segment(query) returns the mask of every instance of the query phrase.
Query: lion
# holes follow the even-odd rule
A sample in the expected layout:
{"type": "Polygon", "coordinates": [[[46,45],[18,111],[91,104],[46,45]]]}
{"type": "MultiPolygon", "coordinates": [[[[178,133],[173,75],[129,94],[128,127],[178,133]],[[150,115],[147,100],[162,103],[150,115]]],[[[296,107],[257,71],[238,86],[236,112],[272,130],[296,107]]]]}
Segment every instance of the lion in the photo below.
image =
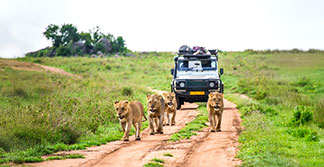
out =
{"type": "Polygon", "coordinates": [[[163,133],[163,123],[164,119],[165,103],[163,97],[160,95],[152,94],[154,95],[147,95],[147,102],[148,116],[150,132],[150,135],[154,135],[155,134],[154,125],[154,121],[157,128],[156,133],[164,134],[163,133]]]}
{"type": "Polygon", "coordinates": [[[164,120],[164,124],[167,125],[174,126],[175,124],[175,120],[177,104],[175,94],[174,92],[165,92],[167,93],[163,93],[164,98],[165,102],[165,115],[167,119],[167,123],[166,120],[165,118],[164,120]],[[170,117],[169,117],[172,112],[172,117],[170,121],[170,117]]]}
{"type": "Polygon", "coordinates": [[[223,98],[223,94],[222,94],[218,92],[212,92],[207,96],[209,96],[207,104],[207,109],[209,114],[208,117],[210,124],[211,128],[210,132],[220,132],[221,130],[221,125],[222,115],[224,107],[223,98]],[[216,121],[216,116],[217,118],[217,124],[216,121]]]}
{"type": "Polygon", "coordinates": [[[118,117],[120,121],[120,124],[122,128],[124,133],[123,140],[125,141],[129,141],[129,134],[132,124],[134,127],[136,132],[135,136],[136,140],[140,140],[140,132],[142,124],[142,122],[147,120],[147,119],[144,113],[144,109],[142,103],[138,101],[134,101],[130,102],[126,100],[121,100],[123,101],[115,101],[114,104],[118,117]],[[143,116],[145,120],[141,121],[143,116]]]}

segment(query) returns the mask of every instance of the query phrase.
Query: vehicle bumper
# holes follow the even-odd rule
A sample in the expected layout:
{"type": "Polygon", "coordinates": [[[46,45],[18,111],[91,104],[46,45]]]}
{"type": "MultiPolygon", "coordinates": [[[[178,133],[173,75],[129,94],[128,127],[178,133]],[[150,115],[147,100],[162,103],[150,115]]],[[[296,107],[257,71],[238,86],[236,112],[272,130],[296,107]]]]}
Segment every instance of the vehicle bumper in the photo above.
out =
{"type": "Polygon", "coordinates": [[[177,98],[178,98],[184,101],[189,102],[207,102],[208,100],[208,95],[210,92],[214,92],[219,91],[219,89],[201,90],[196,90],[198,89],[192,90],[188,89],[184,91],[175,91],[177,90],[173,91],[176,93],[177,98]],[[191,93],[192,91],[197,92],[197,91],[202,92],[204,92],[204,95],[190,95],[190,91],[191,93]]]}

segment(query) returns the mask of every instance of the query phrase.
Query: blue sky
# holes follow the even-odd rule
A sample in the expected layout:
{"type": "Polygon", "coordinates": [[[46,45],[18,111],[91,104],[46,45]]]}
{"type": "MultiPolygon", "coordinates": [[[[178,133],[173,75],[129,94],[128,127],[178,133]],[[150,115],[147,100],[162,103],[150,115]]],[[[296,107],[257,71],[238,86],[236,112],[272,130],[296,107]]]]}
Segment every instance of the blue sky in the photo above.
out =
{"type": "Polygon", "coordinates": [[[206,46],[208,48],[217,48],[223,50],[233,51],[249,49],[288,49],[297,48],[306,50],[310,48],[324,49],[324,1],[318,0],[231,0],[224,1],[220,0],[202,0],[198,1],[188,0],[137,0],[94,0],[90,1],[78,0],[7,0],[1,2],[0,11],[0,57],[12,58],[21,56],[27,52],[36,50],[52,44],[41,35],[47,25],[69,23],[76,25],[80,31],[87,31],[98,25],[106,33],[111,33],[117,36],[123,36],[128,47],[135,51],[176,51],[181,44],[206,46]]]}

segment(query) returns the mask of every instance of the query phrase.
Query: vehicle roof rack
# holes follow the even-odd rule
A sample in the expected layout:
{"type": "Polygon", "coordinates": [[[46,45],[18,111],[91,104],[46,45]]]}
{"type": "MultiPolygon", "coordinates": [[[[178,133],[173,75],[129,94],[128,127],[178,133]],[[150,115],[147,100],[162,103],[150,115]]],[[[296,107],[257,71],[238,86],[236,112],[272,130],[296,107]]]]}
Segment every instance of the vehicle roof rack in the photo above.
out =
{"type": "Polygon", "coordinates": [[[218,50],[216,49],[212,49],[207,51],[211,52],[210,53],[210,55],[208,54],[203,54],[193,55],[195,52],[191,50],[192,51],[183,51],[179,50],[178,55],[178,56],[191,57],[198,57],[202,56],[204,57],[209,56],[209,57],[213,55],[217,57],[218,57],[218,50]]]}

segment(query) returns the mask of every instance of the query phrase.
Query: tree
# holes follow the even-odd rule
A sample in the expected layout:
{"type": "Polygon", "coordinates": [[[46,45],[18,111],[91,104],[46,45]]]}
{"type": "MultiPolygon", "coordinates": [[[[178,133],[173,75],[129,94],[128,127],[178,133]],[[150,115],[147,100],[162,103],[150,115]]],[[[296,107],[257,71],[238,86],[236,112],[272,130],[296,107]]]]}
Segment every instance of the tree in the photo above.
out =
{"type": "Polygon", "coordinates": [[[63,45],[67,45],[70,41],[75,42],[79,41],[80,39],[80,34],[78,32],[77,28],[71,24],[63,24],[61,27],[60,31],[62,38],[61,40],[63,45]]]}
{"type": "Polygon", "coordinates": [[[94,43],[93,39],[92,38],[90,33],[86,32],[81,32],[80,35],[81,40],[84,41],[85,44],[87,48],[92,48],[94,43]]]}
{"type": "Polygon", "coordinates": [[[77,28],[71,24],[63,24],[61,27],[57,25],[51,24],[45,29],[47,30],[43,33],[46,38],[52,41],[54,47],[58,48],[61,44],[62,45],[66,46],[70,41],[75,42],[79,41],[80,39],[80,35],[78,32],[77,28]]]}
{"type": "Polygon", "coordinates": [[[59,47],[61,43],[61,38],[62,38],[60,34],[59,36],[59,31],[60,27],[56,25],[52,24],[50,24],[46,29],[46,30],[43,34],[47,39],[52,41],[54,47],[59,47]]]}
{"type": "MultiPolygon", "coordinates": [[[[127,52],[128,50],[125,45],[125,41],[120,35],[116,38],[111,34],[103,34],[98,26],[94,28],[88,32],[83,32],[79,33],[77,27],[72,24],[64,24],[60,26],[55,24],[51,24],[46,27],[45,33],[44,31],[43,34],[47,39],[52,41],[53,47],[49,49],[51,53],[56,53],[57,56],[68,56],[76,54],[80,55],[88,53],[92,53],[94,51],[101,51],[104,53],[114,53],[118,52],[123,53],[127,52]],[[80,42],[82,42],[82,49],[75,46],[80,46],[80,42]],[[103,38],[107,38],[102,40],[105,42],[98,41],[103,38]]],[[[38,55],[36,54],[28,54],[31,55],[38,55]]],[[[43,53],[39,55],[44,55],[43,53]]]]}
{"type": "Polygon", "coordinates": [[[125,40],[120,36],[118,36],[116,40],[117,42],[116,41],[118,48],[118,52],[122,52],[120,53],[127,51],[127,49],[125,45],[125,40]]]}

